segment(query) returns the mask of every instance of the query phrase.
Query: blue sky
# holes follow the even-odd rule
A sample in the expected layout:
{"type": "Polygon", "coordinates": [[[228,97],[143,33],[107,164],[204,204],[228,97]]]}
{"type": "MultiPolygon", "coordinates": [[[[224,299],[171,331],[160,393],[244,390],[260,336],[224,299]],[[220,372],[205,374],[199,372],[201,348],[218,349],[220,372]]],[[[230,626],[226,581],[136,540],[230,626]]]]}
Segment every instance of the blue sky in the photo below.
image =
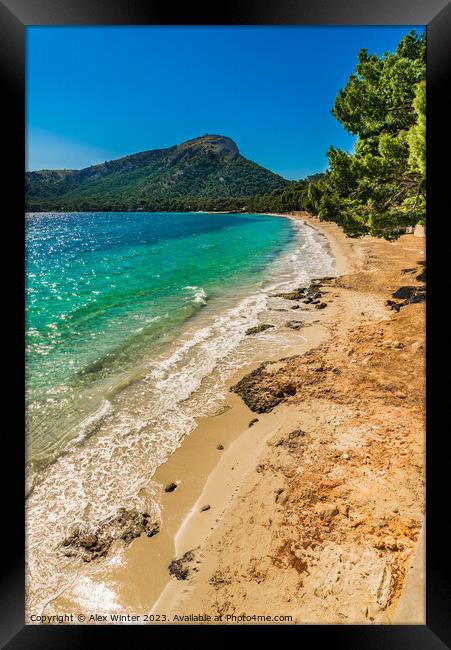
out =
{"type": "Polygon", "coordinates": [[[358,50],[363,47],[380,55],[394,49],[409,27],[150,27],[28,27],[26,81],[27,169],[58,168],[80,168],[140,151],[169,146],[206,133],[227,135],[234,139],[243,155],[287,178],[296,179],[326,169],[326,153],[330,145],[351,151],[354,141],[330,113],[336,95],[354,69],[358,50]]]}

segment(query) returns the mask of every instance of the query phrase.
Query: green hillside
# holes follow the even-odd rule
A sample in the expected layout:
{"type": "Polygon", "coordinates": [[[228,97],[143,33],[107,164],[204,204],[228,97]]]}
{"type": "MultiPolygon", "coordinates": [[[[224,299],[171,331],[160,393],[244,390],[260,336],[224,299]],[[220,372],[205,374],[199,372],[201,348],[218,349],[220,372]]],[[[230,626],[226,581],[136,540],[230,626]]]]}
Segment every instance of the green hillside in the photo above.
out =
{"type": "Polygon", "coordinates": [[[241,208],[250,197],[266,195],[289,186],[290,182],[242,156],[233,140],[227,137],[215,135],[206,135],[172,147],[147,151],[79,170],[46,170],[27,172],[26,177],[26,187],[27,211],[52,210],[97,210],[101,211],[118,210],[181,210],[241,208]]]}

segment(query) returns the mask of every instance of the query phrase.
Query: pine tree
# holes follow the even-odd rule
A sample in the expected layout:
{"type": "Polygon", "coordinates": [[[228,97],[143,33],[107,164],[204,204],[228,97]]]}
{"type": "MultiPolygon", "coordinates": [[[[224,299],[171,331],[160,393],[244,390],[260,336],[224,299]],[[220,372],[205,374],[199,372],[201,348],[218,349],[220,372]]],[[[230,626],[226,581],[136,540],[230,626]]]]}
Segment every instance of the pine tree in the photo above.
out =
{"type": "Polygon", "coordinates": [[[332,113],[349,132],[357,136],[354,153],[350,154],[331,147],[328,153],[329,168],[324,178],[309,188],[309,198],[320,219],[337,221],[350,236],[357,236],[368,233],[390,239],[399,236],[407,226],[425,222],[425,112],[426,108],[425,75],[425,61],[426,45],[424,35],[418,36],[413,30],[401,40],[394,54],[387,53],[381,58],[362,49],[359,53],[355,73],[351,74],[345,87],[337,96],[332,113]]]}

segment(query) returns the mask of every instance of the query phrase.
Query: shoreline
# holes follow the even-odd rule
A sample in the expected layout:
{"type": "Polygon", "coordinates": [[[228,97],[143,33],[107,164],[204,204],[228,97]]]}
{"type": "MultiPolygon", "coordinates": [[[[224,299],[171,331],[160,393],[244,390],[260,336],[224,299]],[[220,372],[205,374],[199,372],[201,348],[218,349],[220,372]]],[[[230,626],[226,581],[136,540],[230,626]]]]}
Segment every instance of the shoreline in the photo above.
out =
{"type": "MultiPolygon", "coordinates": [[[[224,529],[230,521],[242,517],[240,506],[245,498],[242,491],[262,473],[254,463],[267,455],[271,439],[286,432],[286,428],[298,426],[299,411],[294,404],[282,404],[269,413],[259,415],[250,410],[238,395],[230,392],[224,400],[224,411],[198,420],[196,428],[155,472],[153,479],[162,486],[175,480],[179,487],[174,492],[162,495],[163,527],[160,533],[150,539],[142,535],[127,548],[115,547],[116,560],[101,567],[93,567],[81,590],[57,597],[46,609],[53,613],[65,612],[76,601],[83,604],[83,595],[94,585],[114,586],[113,605],[134,615],[138,609],[160,616],[177,611],[204,611],[206,603],[211,601],[211,588],[216,597],[222,588],[211,587],[211,577],[206,580],[206,573],[212,572],[220,554],[211,545],[221,539],[224,543],[224,529]],[[190,562],[191,574],[189,581],[178,581],[168,573],[168,563],[194,549],[194,560],[190,562]],[[251,428],[248,423],[255,418],[259,419],[251,428]],[[203,506],[209,506],[208,510],[200,511],[203,506]]],[[[338,277],[359,273],[368,261],[361,241],[347,239],[336,224],[322,223],[307,215],[269,215],[303,221],[326,237],[334,258],[338,277]]],[[[309,350],[314,351],[339,334],[343,327],[337,324],[342,310],[342,289],[333,287],[334,299],[328,302],[327,309],[314,313],[317,322],[297,333],[287,357],[303,355],[309,350]]],[[[226,384],[230,387],[259,366],[259,361],[241,367],[226,384]]],[[[387,319],[386,308],[369,300],[370,308],[379,320],[387,319]]],[[[280,353],[276,351],[260,361],[270,361],[278,372],[280,353]]]]}

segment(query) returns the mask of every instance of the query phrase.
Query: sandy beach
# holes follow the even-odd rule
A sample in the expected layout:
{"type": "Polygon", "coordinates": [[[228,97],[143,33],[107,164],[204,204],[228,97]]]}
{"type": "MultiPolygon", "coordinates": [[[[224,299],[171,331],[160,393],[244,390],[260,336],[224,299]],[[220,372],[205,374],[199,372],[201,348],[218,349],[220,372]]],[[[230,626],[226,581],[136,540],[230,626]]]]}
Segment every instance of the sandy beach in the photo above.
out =
{"type": "MultiPolygon", "coordinates": [[[[294,215],[325,235],[335,260],[338,277],[318,284],[324,308],[303,303],[303,324],[297,329],[287,329],[283,357],[278,349],[244,367],[229,381],[230,394],[212,417],[199,418],[196,429],[152,476],[162,486],[162,531],[150,538],[143,535],[126,547],[116,541],[109,563],[91,563],[89,572],[47,606],[46,615],[83,611],[103,614],[109,601],[109,613],[138,614],[142,623],[186,623],[425,623],[422,536],[424,509],[424,437],[424,302],[406,302],[391,295],[402,286],[425,287],[420,277],[425,259],[425,239],[406,234],[393,243],[370,237],[350,239],[333,223],[322,223],[306,214],[294,215]],[[95,611],[95,593],[101,594],[102,607],[95,611]],[[177,489],[166,493],[163,488],[174,481],[177,489]]],[[[303,299],[274,297],[274,310],[264,318],[297,317],[291,309],[303,299]]]]}

